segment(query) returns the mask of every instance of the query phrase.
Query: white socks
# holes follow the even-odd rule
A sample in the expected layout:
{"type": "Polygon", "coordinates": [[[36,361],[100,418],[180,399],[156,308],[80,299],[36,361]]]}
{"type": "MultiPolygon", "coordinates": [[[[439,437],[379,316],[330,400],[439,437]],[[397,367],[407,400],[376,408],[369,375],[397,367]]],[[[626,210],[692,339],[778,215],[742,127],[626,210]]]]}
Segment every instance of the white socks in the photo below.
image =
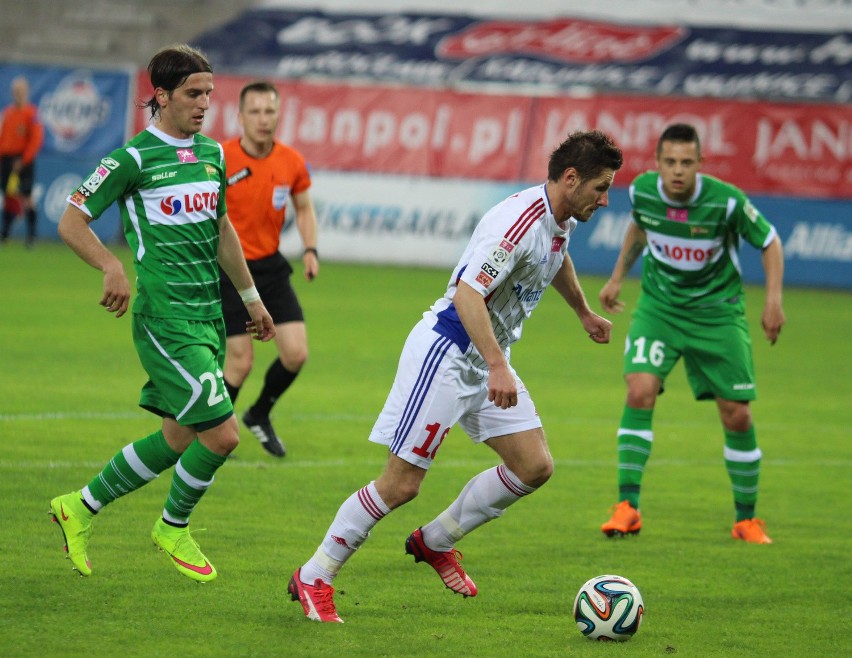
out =
{"type": "Polygon", "coordinates": [[[302,568],[300,576],[304,583],[313,584],[317,578],[329,584],[343,565],[368,537],[370,531],[390,510],[380,497],[373,481],[350,496],[340,507],[335,518],[330,526],[322,543],[314,555],[302,568]]]}
{"type": "Polygon", "coordinates": [[[469,481],[456,500],[432,522],[422,528],[424,542],[433,550],[445,552],[451,550],[456,542],[468,533],[489,521],[502,515],[505,510],[522,497],[532,493],[535,489],[524,484],[504,465],[500,465],[479,474],[469,481]]]}
{"type": "MultiPolygon", "coordinates": [[[[508,507],[537,489],[524,484],[504,464],[480,473],[468,482],[455,501],[433,521],[422,527],[423,539],[430,549],[444,552],[452,550],[455,543],[468,533],[489,521],[502,515],[508,507]]],[[[330,584],[343,565],[366,540],[371,530],[390,510],[378,494],[374,481],[353,494],[341,505],[320,546],[308,562],[303,565],[300,575],[303,583],[312,584],[318,579],[330,584]]]]}

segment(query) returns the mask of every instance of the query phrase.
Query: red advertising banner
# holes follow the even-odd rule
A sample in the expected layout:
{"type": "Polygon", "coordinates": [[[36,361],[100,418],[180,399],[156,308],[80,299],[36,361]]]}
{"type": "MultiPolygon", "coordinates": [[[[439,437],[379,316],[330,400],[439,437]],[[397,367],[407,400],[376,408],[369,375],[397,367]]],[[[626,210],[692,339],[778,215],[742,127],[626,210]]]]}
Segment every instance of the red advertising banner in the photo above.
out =
{"type": "MultiPolygon", "coordinates": [[[[545,179],[548,154],[571,130],[598,128],[610,134],[624,151],[625,165],[616,177],[616,185],[626,186],[637,173],[654,167],[654,151],[657,137],[666,125],[675,122],[691,122],[700,130],[706,173],[717,175],[752,193],[821,198],[852,198],[852,108],[848,105],[823,105],[622,96],[550,97],[458,92],[447,90],[389,86],[275,82],[282,99],[279,138],[302,152],[313,168],[435,177],[534,182],[545,179]]],[[[250,77],[216,75],[213,105],[205,122],[205,134],[220,140],[240,134],[237,116],[239,89],[250,77]]],[[[140,98],[146,99],[151,91],[145,71],[138,76],[140,98]]],[[[137,111],[135,129],[143,129],[147,118],[137,111]]]]}
{"type": "Polygon", "coordinates": [[[730,181],[750,193],[764,193],[799,197],[852,198],[852,105],[774,104],[759,102],[658,98],[608,97],[584,99],[539,98],[536,102],[529,143],[536,155],[527,161],[531,166],[522,172],[522,180],[542,177],[536,161],[545,161],[548,153],[569,130],[597,128],[609,133],[624,152],[625,162],[616,179],[616,184],[626,185],[638,173],[655,167],[654,153],[658,136],[667,125],[678,121],[696,125],[702,140],[703,171],[730,181]]]}

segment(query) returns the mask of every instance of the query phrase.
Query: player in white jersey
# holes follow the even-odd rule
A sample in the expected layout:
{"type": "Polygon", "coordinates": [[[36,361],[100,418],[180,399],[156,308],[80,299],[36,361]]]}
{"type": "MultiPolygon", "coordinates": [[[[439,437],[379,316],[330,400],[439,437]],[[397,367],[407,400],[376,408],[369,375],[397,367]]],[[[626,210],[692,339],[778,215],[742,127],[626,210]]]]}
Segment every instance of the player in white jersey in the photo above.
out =
{"type": "Polygon", "coordinates": [[[333,599],[332,580],[374,527],[387,513],[413,499],[450,428],[458,422],[475,443],[486,443],[504,462],[475,476],[445,511],[412,533],[405,542],[405,551],[434,568],[448,588],[465,596],[475,596],[478,588],[461,567],[455,544],[468,533],[500,515],[511,505],[542,486],[552,474],[553,463],[533,401],[509,362],[510,345],[520,338],[523,321],[532,313],[548,285],[552,285],[573,309],[590,338],[597,343],[608,343],[612,324],[590,310],[567,252],[568,241],[578,222],[587,222],[597,208],[608,204],[608,191],[622,162],[622,153],[603,132],[574,132],[551,153],[547,182],[518,193],[492,208],[481,220],[450,279],[447,290],[414,328],[405,343],[392,389],[370,436],[371,441],[389,446],[388,463],[380,477],[352,494],[341,506],[316,553],[292,576],[288,589],[293,600],[299,600],[310,620],[340,622],[333,599]]]}

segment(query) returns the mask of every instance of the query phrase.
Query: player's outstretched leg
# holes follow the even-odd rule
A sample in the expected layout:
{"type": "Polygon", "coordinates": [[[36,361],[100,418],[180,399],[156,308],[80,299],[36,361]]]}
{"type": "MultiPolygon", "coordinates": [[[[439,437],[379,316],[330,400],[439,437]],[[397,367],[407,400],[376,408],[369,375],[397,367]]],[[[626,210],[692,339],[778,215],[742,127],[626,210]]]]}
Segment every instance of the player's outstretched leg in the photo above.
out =
{"type": "Polygon", "coordinates": [[[439,575],[447,588],[466,597],[476,596],[477,588],[475,584],[460,565],[459,560],[463,557],[461,553],[455,549],[445,552],[435,551],[426,546],[422,536],[422,528],[417,528],[405,541],[405,552],[415,557],[415,562],[427,562],[439,575]]]}
{"type": "Polygon", "coordinates": [[[308,619],[323,622],[332,622],[343,623],[342,619],[338,616],[333,599],[334,588],[320,579],[315,580],[313,585],[303,583],[300,576],[301,568],[292,575],[288,585],[288,591],[292,600],[300,602],[308,619]]]}
{"type": "Polygon", "coordinates": [[[217,572],[213,566],[202,553],[198,544],[192,537],[187,526],[179,527],[167,524],[161,517],[155,524],[152,530],[151,537],[155,545],[161,550],[169,555],[175,568],[182,574],[198,582],[208,582],[216,578],[217,572]]]}
{"type": "Polygon", "coordinates": [[[92,574],[91,564],[87,555],[87,547],[92,531],[92,520],[94,515],[85,506],[82,501],[81,493],[77,491],[53,499],[50,503],[50,513],[54,522],[58,524],[64,536],[66,557],[70,559],[75,570],[79,572],[81,576],[88,576],[92,574]]]}
{"type": "Polygon", "coordinates": [[[641,519],[641,515],[638,509],[634,508],[627,500],[623,500],[614,507],[612,517],[605,523],[601,527],[601,531],[608,537],[631,535],[639,533],[642,526],[641,519]]]}

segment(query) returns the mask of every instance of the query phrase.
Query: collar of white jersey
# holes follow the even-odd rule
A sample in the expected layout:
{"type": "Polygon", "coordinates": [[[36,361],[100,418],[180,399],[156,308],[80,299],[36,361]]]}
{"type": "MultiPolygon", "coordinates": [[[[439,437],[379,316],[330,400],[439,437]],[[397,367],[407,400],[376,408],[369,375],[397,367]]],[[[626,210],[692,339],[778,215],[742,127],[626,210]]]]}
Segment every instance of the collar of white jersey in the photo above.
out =
{"type": "Polygon", "coordinates": [[[570,235],[576,227],[578,222],[573,216],[564,221],[565,229],[556,222],[554,213],[546,189],[546,182],[541,187],[541,195],[546,205],[547,213],[547,220],[554,236],[562,237],[566,237],[570,235]]]}
{"type": "Polygon", "coordinates": [[[160,139],[168,144],[178,147],[191,147],[194,143],[194,136],[184,139],[175,138],[167,134],[153,124],[149,124],[146,128],[147,130],[160,139]]]}

